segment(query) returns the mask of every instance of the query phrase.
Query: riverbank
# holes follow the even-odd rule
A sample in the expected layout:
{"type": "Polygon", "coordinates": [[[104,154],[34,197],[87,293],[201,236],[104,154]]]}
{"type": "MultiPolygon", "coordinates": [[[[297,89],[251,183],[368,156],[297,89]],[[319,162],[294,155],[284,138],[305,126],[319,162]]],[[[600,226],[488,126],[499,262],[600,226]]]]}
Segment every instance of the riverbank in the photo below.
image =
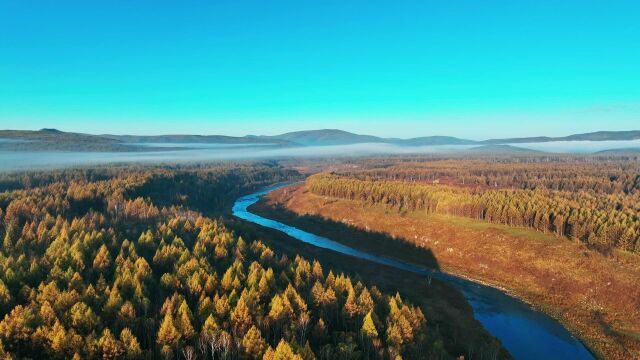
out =
{"type": "Polygon", "coordinates": [[[363,205],[353,201],[320,197],[305,191],[303,186],[282,188],[269,196],[259,207],[270,215],[292,216],[272,205],[281,204],[296,215],[315,214],[319,217],[350,225],[354,228],[387,235],[361,241],[346,234],[331,234],[329,228],[307,216],[304,226],[315,226],[313,231],[360,249],[427,266],[416,253],[417,249],[428,250],[443,270],[505,289],[558,319],[582,339],[602,358],[626,359],[638,357],[638,314],[639,288],[635,285],[640,275],[637,259],[621,254],[610,257],[591,251],[573,242],[526,230],[498,226],[465,219],[427,216],[423,213],[400,214],[379,207],[363,205]]]}
{"type": "Polygon", "coordinates": [[[497,339],[487,332],[480,322],[475,319],[470,305],[461,293],[449,284],[434,279],[428,287],[423,276],[387,266],[381,265],[302,242],[276,230],[258,225],[248,221],[234,219],[229,221],[230,225],[243,238],[260,239],[276,251],[284,253],[291,257],[299,255],[311,259],[318,259],[328,272],[329,268],[335,273],[343,272],[368,285],[375,286],[388,293],[398,292],[412,303],[421,307],[435,338],[440,338],[442,342],[437,342],[433,346],[441,346],[454,357],[463,356],[468,359],[482,358],[501,359],[512,359],[510,355],[497,339]]]}

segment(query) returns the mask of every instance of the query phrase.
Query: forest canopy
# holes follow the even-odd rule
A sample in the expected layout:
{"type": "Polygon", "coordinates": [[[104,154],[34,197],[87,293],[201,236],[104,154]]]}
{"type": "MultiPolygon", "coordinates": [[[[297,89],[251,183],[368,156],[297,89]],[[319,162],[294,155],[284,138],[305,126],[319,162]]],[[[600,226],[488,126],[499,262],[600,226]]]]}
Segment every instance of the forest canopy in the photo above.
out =
{"type": "Polygon", "coordinates": [[[179,358],[192,359],[196,357],[286,359],[381,358],[430,356],[449,359],[437,332],[431,332],[422,310],[408,303],[398,294],[386,294],[346,275],[326,270],[318,261],[279,254],[258,239],[243,239],[222,221],[207,217],[230,205],[235,197],[258,187],[300,176],[295,172],[270,164],[177,168],[82,169],[5,176],[0,183],[6,191],[0,194],[1,237],[3,244],[0,255],[0,354],[10,358],[179,358]]]}
{"type": "Polygon", "coordinates": [[[333,173],[325,173],[312,176],[307,180],[308,188],[316,194],[362,201],[371,204],[379,204],[402,211],[422,211],[467,217],[507,225],[525,227],[573,238],[602,249],[616,248],[640,253],[640,167],[636,161],[617,161],[592,163],[578,162],[532,163],[508,162],[469,161],[392,162],[386,166],[350,168],[333,173]]]}

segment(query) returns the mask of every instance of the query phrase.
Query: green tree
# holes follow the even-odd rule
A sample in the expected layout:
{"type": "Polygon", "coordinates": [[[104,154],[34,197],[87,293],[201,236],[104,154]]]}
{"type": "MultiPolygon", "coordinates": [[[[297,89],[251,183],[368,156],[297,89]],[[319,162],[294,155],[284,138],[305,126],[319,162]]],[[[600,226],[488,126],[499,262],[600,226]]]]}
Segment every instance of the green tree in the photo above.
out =
{"type": "Polygon", "coordinates": [[[72,306],[70,311],[72,323],[73,327],[86,334],[91,331],[99,324],[100,320],[98,317],[88,305],[83,302],[78,302],[72,306]]]}
{"type": "Polygon", "coordinates": [[[9,290],[6,286],[4,282],[0,279],[0,310],[1,310],[10,304],[11,300],[11,295],[9,290]]]}

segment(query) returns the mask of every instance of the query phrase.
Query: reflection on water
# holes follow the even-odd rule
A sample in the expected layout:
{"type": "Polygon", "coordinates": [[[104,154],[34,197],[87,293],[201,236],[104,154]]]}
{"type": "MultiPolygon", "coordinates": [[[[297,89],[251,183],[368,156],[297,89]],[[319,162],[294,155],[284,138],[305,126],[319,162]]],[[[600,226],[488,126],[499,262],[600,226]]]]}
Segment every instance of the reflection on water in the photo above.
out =
{"type": "Polygon", "coordinates": [[[592,354],[558,322],[543,313],[534,310],[525,303],[506,294],[497,289],[482,285],[448,274],[431,270],[385,257],[377,256],[349,247],[331,240],[276,221],[253,214],[246,209],[258,201],[260,197],[271,191],[289,184],[279,184],[240,198],[233,205],[233,214],[237,217],[267,227],[281,231],[294,238],[321,248],[328,249],[359,258],[426,276],[430,275],[435,278],[450,284],[461,290],[473,308],[475,318],[493,335],[500,339],[507,350],[517,359],[593,359],[592,354]]]}

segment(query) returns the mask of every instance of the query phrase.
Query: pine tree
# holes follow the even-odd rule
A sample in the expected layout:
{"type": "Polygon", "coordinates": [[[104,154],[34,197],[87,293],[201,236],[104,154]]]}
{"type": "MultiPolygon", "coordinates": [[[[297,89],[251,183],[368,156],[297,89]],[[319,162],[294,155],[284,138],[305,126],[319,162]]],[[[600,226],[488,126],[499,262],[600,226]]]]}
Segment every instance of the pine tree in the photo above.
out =
{"type": "Polygon", "coordinates": [[[108,328],[106,328],[103,333],[98,343],[101,350],[103,359],[116,359],[120,357],[125,353],[125,349],[123,348],[121,343],[114,338],[112,334],[108,328]]]}
{"type": "Polygon", "coordinates": [[[15,358],[5,350],[4,345],[1,339],[0,340],[0,359],[12,360],[15,358]]]}
{"type": "Polygon", "coordinates": [[[186,340],[192,339],[195,335],[195,331],[192,324],[192,314],[186,300],[184,300],[178,309],[177,318],[178,323],[177,324],[182,338],[186,340]]]}
{"type": "Polygon", "coordinates": [[[264,354],[262,358],[262,360],[274,360],[275,353],[274,349],[270,346],[268,346],[268,347],[264,354]]]}
{"type": "Polygon", "coordinates": [[[267,347],[266,343],[257,327],[254,324],[247,332],[243,338],[242,343],[244,349],[247,354],[252,358],[258,358],[262,357],[267,347]]]}
{"type": "Polygon", "coordinates": [[[282,339],[277,346],[273,354],[272,360],[303,360],[301,356],[295,353],[289,344],[286,340],[282,339]]]}
{"type": "Polygon", "coordinates": [[[361,313],[362,314],[366,314],[367,312],[371,312],[374,308],[375,303],[374,302],[367,288],[363,288],[358,298],[358,303],[361,313]]]}
{"type": "MultiPolygon", "coordinates": [[[[30,309],[21,305],[18,305],[13,308],[9,314],[5,315],[4,319],[0,323],[0,338],[5,339],[5,346],[18,347],[29,339],[30,334],[33,332],[33,325],[34,317],[30,309]]],[[[64,329],[58,321],[59,328],[62,328],[64,335],[64,329]]]]}
{"type": "Polygon", "coordinates": [[[314,260],[313,262],[312,269],[312,273],[315,280],[318,281],[322,280],[324,278],[323,271],[321,264],[318,261],[314,260]]]}
{"type": "Polygon", "coordinates": [[[235,308],[231,315],[231,320],[236,331],[241,334],[246,332],[252,323],[252,318],[248,307],[245,302],[244,296],[241,296],[237,303],[235,308]]]}
{"type": "Polygon", "coordinates": [[[93,268],[101,272],[106,271],[111,265],[111,257],[107,248],[106,245],[103,244],[98,251],[94,259],[93,264],[93,268]]]}
{"type": "Polygon", "coordinates": [[[124,349],[125,353],[127,359],[135,359],[139,358],[142,354],[142,349],[141,351],[140,345],[137,339],[133,334],[129,328],[124,328],[120,334],[120,340],[124,349]]]}
{"type": "Polygon", "coordinates": [[[45,325],[53,325],[57,319],[54,309],[52,307],[49,302],[45,300],[40,307],[39,311],[39,315],[40,317],[43,321],[45,325]]]}
{"type": "Polygon", "coordinates": [[[355,317],[359,313],[359,309],[357,304],[356,301],[355,292],[352,290],[350,290],[347,297],[344,307],[344,312],[349,319],[351,319],[355,317]]]}
{"type": "Polygon", "coordinates": [[[74,304],[70,311],[72,323],[73,327],[79,330],[83,333],[87,333],[92,330],[99,324],[100,320],[90,307],[83,302],[79,302],[74,304]]]}
{"type": "Polygon", "coordinates": [[[276,321],[277,321],[283,318],[284,314],[284,305],[282,296],[276,294],[272,299],[270,306],[269,317],[276,321]]]}
{"type": "Polygon", "coordinates": [[[47,334],[48,338],[51,348],[56,355],[60,356],[64,356],[66,350],[68,346],[67,341],[67,334],[66,330],[62,324],[58,321],[56,321],[50,332],[47,334]]]}
{"type": "Polygon", "coordinates": [[[164,318],[157,335],[157,342],[162,348],[167,347],[170,349],[176,346],[181,339],[181,335],[176,328],[174,324],[174,320],[172,314],[169,312],[167,312],[164,318]]]}
{"type": "Polygon", "coordinates": [[[202,327],[201,331],[201,335],[205,337],[206,338],[210,338],[218,332],[219,332],[219,327],[214,318],[212,315],[209,315],[205,321],[205,322],[202,327]]]}
{"type": "Polygon", "coordinates": [[[6,286],[4,282],[0,279],[0,310],[7,306],[11,301],[11,295],[8,288],[6,286]]]}
{"type": "Polygon", "coordinates": [[[361,329],[363,334],[372,339],[378,337],[378,332],[372,318],[372,313],[370,310],[365,317],[363,321],[362,327],[361,329]]]}
{"type": "Polygon", "coordinates": [[[15,243],[15,231],[14,227],[12,223],[11,224],[10,222],[6,228],[5,235],[3,241],[3,249],[7,252],[13,248],[13,244],[15,243]]]}
{"type": "Polygon", "coordinates": [[[227,291],[230,291],[233,287],[234,276],[232,267],[229,267],[225,273],[224,273],[221,284],[222,288],[227,291]]]}
{"type": "Polygon", "coordinates": [[[324,300],[324,288],[320,282],[316,281],[313,286],[311,290],[312,299],[315,305],[315,306],[319,306],[323,304],[324,300]]]}
{"type": "Polygon", "coordinates": [[[316,360],[316,357],[312,350],[308,341],[307,341],[300,354],[303,360],[316,360]]]}
{"type": "Polygon", "coordinates": [[[391,324],[387,326],[386,339],[387,343],[394,347],[399,348],[403,343],[403,339],[402,334],[398,326],[394,325],[395,324],[391,324]]]}

